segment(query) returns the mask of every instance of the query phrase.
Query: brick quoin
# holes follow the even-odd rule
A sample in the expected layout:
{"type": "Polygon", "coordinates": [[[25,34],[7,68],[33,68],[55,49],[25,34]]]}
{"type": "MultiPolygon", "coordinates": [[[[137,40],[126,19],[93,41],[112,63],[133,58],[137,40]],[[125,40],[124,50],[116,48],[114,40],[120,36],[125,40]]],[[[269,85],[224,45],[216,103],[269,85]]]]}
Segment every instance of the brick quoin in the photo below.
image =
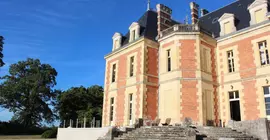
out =
{"type": "MultiPolygon", "coordinates": [[[[139,118],[140,113],[141,99],[141,94],[144,94],[140,92],[141,88],[141,84],[137,84],[136,87],[137,90],[136,95],[137,99],[136,97],[136,110],[135,114],[136,118],[139,118]]],[[[140,76],[142,73],[141,69],[142,65],[142,59],[141,61],[142,54],[141,47],[139,51],[138,50],[137,61],[137,66],[136,70],[137,68],[136,75],[136,81],[139,82],[140,80],[140,76]]]]}
{"type": "Polygon", "coordinates": [[[104,94],[105,94],[104,97],[105,95],[104,99],[105,98],[103,106],[103,125],[106,125],[107,123],[107,118],[109,118],[108,113],[108,109],[107,111],[108,107],[107,109],[109,103],[108,102],[109,98],[108,100],[108,93],[110,92],[108,92],[110,81],[110,76],[111,78],[110,73],[110,69],[111,65],[109,62],[107,65],[106,74],[107,78],[106,76],[106,84],[105,82],[106,86],[106,90],[104,94]]]}
{"type": "MultiPolygon", "coordinates": [[[[158,77],[157,79],[158,73],[158,49],[156,48],[152,48],[148,47],[147,56],[148,56],[147,67],[148,81],[147,82],[157,85],[158,85],[158,77]],[[157,77],[154,77],[155,76],[157,77]]],[[[157,112],[158,108],[157,104],[158,100],[158,86],[147,85],[146,88],[147,88],[146,95],[146,103],[147,101],[146,107],[146,111],[145,115],[151,117],[152,121],[153,120],[157,117],[157,112]]]]}
{"type": "MultiPolygon", "coordinates": [[[[197,96],[198,88],[196,87],[199,81],[193,80],[181,80],[180,82],[182,86],[183,87],[179,90],[182,94],[182,98],[181,96],[182,101],[180,106],[182,107],[182,111],[181,109],[180,112],[182,115],[181,121],[188,117],[192,119],[193,121],[198,122],[199,120],[199,114],[198,105],[199,107],[198,98],[198,94],[197,96]]],[[[180,63],[181,63],[180,68],[181,69],[183,78],[196,78],[196,64],[197,66],[196,54],[195,49],[196,51],[196,45],[195,47],[196,40],[180,40],[181,45],[180,49],[180,54],[181,58],[180,63]]]]}
{"type": "MultiPolygon", "coordinates": [[[[139,76],[141,73],[140,69],[141,61],[141,47],[136,49],[135,49],[116,58],[111,60],[107,63],[106,76],[106,84],[104,112],[103,111],[105,125],[106,124],[109,122],[109,110],[106,109],[109,108],[110,103],[110,99],[108,99],[109,93],[108,91],[111,83],[111,71],[112,63],[113,63],[118,60],[117,71],[118,71],[117,76],[116,82],[117,84],[117,93],[115,102],[116,106],[115,110],[116,114],[114,114],[115,118],[114,119],[115,123],[119,126],[123,125],[124,121],[125,99],[125,88],[122,88],[126,86],[127,70],[127,56],[133,53],[137,52],[137,57],[136,55],[137,60],[135,61],[137,64],[136,81],[139,82],[139,76]]],[[[136,95],[138,96],[140,95],[140,91],[137,91],[136,95]]],[[[140,89],[140,85],[136,85],[137,89],[140,89]]],[[[140,100],[140,98],[136,100],[140,100]]],[[[139,102],[137,101],[137,103],[141,103],[139,102]]],[[[137,112],[139,112],[138,109],[137,112]]],[[[136,105],[139,106],[141,105],[136,105]]]]}

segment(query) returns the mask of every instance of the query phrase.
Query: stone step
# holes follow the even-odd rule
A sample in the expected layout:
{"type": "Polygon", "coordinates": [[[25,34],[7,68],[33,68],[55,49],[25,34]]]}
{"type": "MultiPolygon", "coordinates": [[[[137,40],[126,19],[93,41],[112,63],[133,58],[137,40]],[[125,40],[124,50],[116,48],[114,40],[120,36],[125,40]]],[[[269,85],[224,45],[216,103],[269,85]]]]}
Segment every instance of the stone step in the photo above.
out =
{"type": "MultiPolygon", "coordinates": [[[[156,138],[158,139],[152,138],[114,138],[114,140],[168,140],[165,138],[166,139],[160,138],[156,138]]],[[[175,139],[168,139],[171,140],[189,140],[186,138],[177,138],[175,139]]]]}
{"type": "Polygon", "coordinates": [[[137,136],[150,137],[150,136],[153,137],[185,137],[185,135],[173,134],[138,134],[140,135],[136,134],[125,134],[120,137],[139,137],[137,136]]]}
{"type": "MultiPolygon", "coordinates": [[[[190,129],[190,128],[175,127],[171,126],[167,127],[157,126],[153,126],[155,127],[144,127],[136,129],[132,131],[130,131],[114,139],[117,140],[188,140],[187,135],[190,129]]],[[[199,136],[200,133],[208,137],[202,138],[205,140],[218,140],[221,138],[224,140],[257,140],[257,139],[239,132],[233,130],[228,128],[224,128],[206,127],[200,127],[192,130],[196,130],[199,136]]]]}
{"type": "MultiPolygon", "coordinates": [[[[185,135],[185,132],[147,132],[146,134],[173,134],[171,135],[176,134],[181,135],[185,135]]],[[[135,132],[129,132],[125,134],[145,134],[144,132],[137,131],[135,132]]]]}
{"type": "MultiPolygon", "coordinates": [[[[210,138],[206,137],[208,138],[203,138],[203,140],[220,140],[218,139],[227,140],[232,140],[232,138],[210,138]]],[[[259,139],[253,138],[233,138],[233,140],[257,140],[259,139]]]]}
{"type": "Polygon", "coordinates": [[[138,136],[134,137],[120,137],[118,138],[127,139],[165,139],[163,140],[170,139],[188,139],[185,137],[171,137],[173,136],[169,137],[165,137],[151,136],[138,136]]]}

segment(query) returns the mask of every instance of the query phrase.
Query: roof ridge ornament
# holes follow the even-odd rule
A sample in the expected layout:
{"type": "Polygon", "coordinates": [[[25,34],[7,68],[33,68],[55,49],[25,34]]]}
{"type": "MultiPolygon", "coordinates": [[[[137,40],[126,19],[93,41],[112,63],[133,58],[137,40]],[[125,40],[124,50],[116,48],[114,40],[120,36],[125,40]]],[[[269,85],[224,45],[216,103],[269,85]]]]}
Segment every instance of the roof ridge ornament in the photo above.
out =
{"type": "Polygon", "coordinates": [[[150,9],[150,0],[148,0],[147,5],[147,11],[151,10],[150,9]]]}

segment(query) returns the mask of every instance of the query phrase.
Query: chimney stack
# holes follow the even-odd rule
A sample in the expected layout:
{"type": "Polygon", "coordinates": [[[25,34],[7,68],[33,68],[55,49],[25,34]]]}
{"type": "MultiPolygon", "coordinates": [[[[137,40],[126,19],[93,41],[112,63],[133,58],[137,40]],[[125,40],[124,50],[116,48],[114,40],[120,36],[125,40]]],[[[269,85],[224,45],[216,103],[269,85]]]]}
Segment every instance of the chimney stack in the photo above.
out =
{"type": "Polygon", "coordinates": [[[192,24],[197,24],[199,16],[199,5],[194,2],[191,2],[190,4],[191,14],[192,20],[192,24]]]}
{"type": "Polygon", "coordinates": [[[155,7],[157,7],[158,18],[157,20],[158,24],[157,22],[158,28],[158,37],[159,37],[162,31],[172,26],[172,10],[168,7],[162,4],[159,4],[155,7]]]}
{"type": "Polygon", "coordinates": [[[205,9],[201,9],[201,17],[209,13],[209,11],[205,9]]]}

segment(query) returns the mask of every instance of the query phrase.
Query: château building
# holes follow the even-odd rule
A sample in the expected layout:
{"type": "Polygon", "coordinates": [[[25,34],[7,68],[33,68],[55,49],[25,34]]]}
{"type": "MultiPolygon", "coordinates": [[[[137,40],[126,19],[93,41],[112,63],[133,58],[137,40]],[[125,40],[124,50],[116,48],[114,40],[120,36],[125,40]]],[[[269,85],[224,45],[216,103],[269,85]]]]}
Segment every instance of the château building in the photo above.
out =
{"type": "Polygon", "coordinates": [[[158,4],[155,11],[148,9],[139,20],[133,22],[128,29],[127,34],[115,33],[112,38],[113,40],[112,51],[105,56],[106,62],[104,94],[103,117],[103,126],[128,126],[134,124],[136,118],[147,118],[151,119],[160,118],[162,123],[167,118],[171,118],[173,124],[182,122],[187,118],[191,118],[193,123],[197,125],[226,125],[229,120],[241,121],[248,120],[253,120],[270,117],[270,62],[269,58],[270,30],[270,25],[269,0],[234,0],[236,1],[215,11],[209,12],[204,9],[200,9],[199,5],[193,2],[190,4],[192,23],[182,23],[178,22],[172,18],[172,10],[168,7],[162,4],[158,4]]]}

